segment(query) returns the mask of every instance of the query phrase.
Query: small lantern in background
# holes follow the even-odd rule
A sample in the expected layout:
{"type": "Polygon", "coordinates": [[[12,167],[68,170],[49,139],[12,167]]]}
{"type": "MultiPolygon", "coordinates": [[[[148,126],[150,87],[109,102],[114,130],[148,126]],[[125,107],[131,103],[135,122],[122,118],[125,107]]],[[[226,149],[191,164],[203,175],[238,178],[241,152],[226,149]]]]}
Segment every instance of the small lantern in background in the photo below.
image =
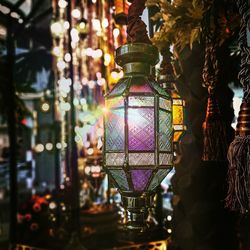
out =
{"type": "Polygon", "coordinates": [[[178,143],[184,133],[187,129],[185,123],[185,102],[180,96],[175,85],[176,84],[172,84],[171,97],[172,97],[173,107],[172,105],[173,113],[173,126],[174,132],[173,141],[174,143],[178,143]]]}
{"type": "Polygon", "coordinates": [[[115,20],[117,24],[123,25],[127,24],[127,18],[129,6],[130,5],[128,1],[126,0],[115,0],[115,20]]]}
{"type": "Polygon", "coordinates": [[[152,197],[156,188],[170,171],[173,164],[172,141],[173,137],[172,120],[172,105],[171,98],[167,92],[159,86],[159,84],[152,79],[152,68],[158,61],[158,52],[157,48],[149,44],[139,43],[131,43],[118,48],[116,52],[116,61],[123,69],[125,75],[106,96],[105,119],[104,154],[104,165],[106,170],[121,193],[123,205],[127,212],[126,215],[125,225],[127,229],[134,230],[141,232],[147,228],[146,222],[147,208],[152,205],[152,197]]]}
{"type": "Polygon", "coordinates": [[[163,51],[162,52],[163,59],[161,64],[160,73],[158,77],[158,81],[164,90],[171,95],[172,101],[173,130],[174,130],[173,140],[174,144],[177,144],[186,130],[187,130],[187,128],[185,124],[185,102],[180,96],[178,92],[177,88],[175,84],[175,78],[172,64],[171,63],[171,54],[169,50],[163,51]]]}

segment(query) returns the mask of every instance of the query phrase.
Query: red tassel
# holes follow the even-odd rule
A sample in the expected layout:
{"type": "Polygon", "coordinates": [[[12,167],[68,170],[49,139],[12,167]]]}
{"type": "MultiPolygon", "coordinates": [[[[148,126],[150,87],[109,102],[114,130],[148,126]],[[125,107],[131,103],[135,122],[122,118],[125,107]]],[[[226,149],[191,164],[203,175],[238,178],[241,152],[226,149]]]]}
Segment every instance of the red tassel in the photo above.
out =
{"type": "Polygon", "coordinates": [[[145,4],[146,0],[133,0],[132,3],[129,8],[128,17],[128,24],[127,28],[128,40],[129,43],[144,43],[151,44],[151,42],[147,34],[146,24],[142,21],[140,16],[142,15],[143,11],[145,8],[145,4]]]}
{"type": "Polygon", "coordinates": [[[250,104],[244,101],[243,101],[240,109],[236,131],[236,136],[234,140],[231,144],[229,148],[228,155],[229,164],[228,177],[228,181],[229,187],[227,196],[225,201],[228,208],[234,211],[238,211],[243,214],[250,210],[250,206],[250,104]]]}
{"type": "Polygon", "coordinates": [[[227,149],[227,145],[226,130],[225,125],[220,113],[219,107],[214,95],[213,94],[209,94],[207,107],[207,111],[205,120],[203,124],[203,132],[204,144],[202,160],[205,161],[225,161],[226,159],[227,149]]]}

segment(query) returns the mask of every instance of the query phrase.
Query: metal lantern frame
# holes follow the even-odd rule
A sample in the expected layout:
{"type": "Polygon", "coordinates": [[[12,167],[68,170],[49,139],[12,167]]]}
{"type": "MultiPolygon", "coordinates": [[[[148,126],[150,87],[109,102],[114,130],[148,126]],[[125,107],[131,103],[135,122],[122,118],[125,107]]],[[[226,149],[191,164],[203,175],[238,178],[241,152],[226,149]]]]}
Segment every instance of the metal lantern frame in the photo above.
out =
{"type": "Polygon", "coordinates": [[[144,219],[147,208],[151,206],[153,193],[156,188],[166,176],[173,166],[173,153],[172,103],[171,96],[154,81],[152,77],[152,68],[158,61],[158,49],[150,44],[137,43],[124,45],[116,50],[116,60],[117,64],[123,67],[125,75],[105,97],[106,101],[106,113],[104,117],[104,166],[106,170],[116,184],[122,196],[123,205],[130,214],[126,224],[127,228],[143,231],[145,227],[144,219]],[[144,136],[144,138],[134,138],[135,133],[144,136]],[[121,143],[122,147],[116,150],[116,143],[121,143]],[[139,147],[134,146],[137,139],[139,147]],[[145,146],[146,150],[140,148],[140,145],[145,146]],[[143,173],[148,176],[142,178],[143,173]],[[150,142],[150,134],[153,138],[150,142]],[[122,142],[121,135],[124,139],[122,142]]]}

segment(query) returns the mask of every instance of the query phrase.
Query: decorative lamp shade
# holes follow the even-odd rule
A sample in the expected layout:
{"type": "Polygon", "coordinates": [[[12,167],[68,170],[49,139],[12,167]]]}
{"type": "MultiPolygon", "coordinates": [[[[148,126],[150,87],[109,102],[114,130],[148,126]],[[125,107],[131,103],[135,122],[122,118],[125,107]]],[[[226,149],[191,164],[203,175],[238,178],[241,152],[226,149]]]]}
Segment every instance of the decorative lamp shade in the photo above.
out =
{"type": "Polygon", "coordinates": [[[174,131],[173,142],[176,143],[180,140],[181,137],[187,129],[185,123],[185,101],[182,99],[181,98],[177,91],[176,87],[173,83],[172,85],[171,95],[172,97],[173,107],[173,127],[174,131]]]}
{"type": "Polygon", "coordinates": [[[172,103],[171,98],[168,93],[155,82],[152,77],[152,68],[158,61],[158,52],[157,48],[151,45],[142,43],[135,43],[133,44],[127,44],[117,49],[116,54],[116,60],[117,64],[123,67],[125,75],[106,96],[105,101],[106,106],[105,117],[104,165],[106,170],[121,193],[123,204],[128,213],[126,224],[126,228],[142,231],[146,228],[144,219],[147,212],[147,207],[151,206],[152,195],[154,191],[168,173],[172,167],[172,141],[173,137],[172,120],[172,103]]]}
{"type": "Polygon", "coordinates": [[[116,0],[114,1],[115,5],[115,20],[117,24],[121,24],[122,25],[127,24],[127,18],[129,6],[129,4],[127,0],[116,0]]]}

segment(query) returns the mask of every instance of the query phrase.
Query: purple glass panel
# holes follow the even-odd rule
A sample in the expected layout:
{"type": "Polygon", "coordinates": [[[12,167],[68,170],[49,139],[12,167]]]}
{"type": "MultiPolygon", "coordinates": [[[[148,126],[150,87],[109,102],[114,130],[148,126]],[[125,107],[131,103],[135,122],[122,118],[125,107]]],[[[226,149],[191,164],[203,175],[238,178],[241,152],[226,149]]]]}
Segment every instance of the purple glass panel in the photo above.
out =
{"type": "Polygon", "coordinates": [[[140,170],[136,169],[138,170],[131,170],[132,184],[133,182],[134,190],[137,191],[144,191],[148,183],[152,173],[152,170],[149,169],[145,170],[140,170]]]}
{"type": "Polygon", "coordinates": [[[154,128],[154,109],[150,108],[129,108],[128,111],[128,125],[129,133],[128,137],[129,145],[129,150],[136,150],[138,151],[151,150],[153,151],[155,147],[154,128]]]}
{"type": "Polygon", "coordinates": [[[116,110],[110,110],[110,111],[107,117],[106,124],[106,150],[115,151],[124,150],[124,109],[118,109],[116,110]]]}

